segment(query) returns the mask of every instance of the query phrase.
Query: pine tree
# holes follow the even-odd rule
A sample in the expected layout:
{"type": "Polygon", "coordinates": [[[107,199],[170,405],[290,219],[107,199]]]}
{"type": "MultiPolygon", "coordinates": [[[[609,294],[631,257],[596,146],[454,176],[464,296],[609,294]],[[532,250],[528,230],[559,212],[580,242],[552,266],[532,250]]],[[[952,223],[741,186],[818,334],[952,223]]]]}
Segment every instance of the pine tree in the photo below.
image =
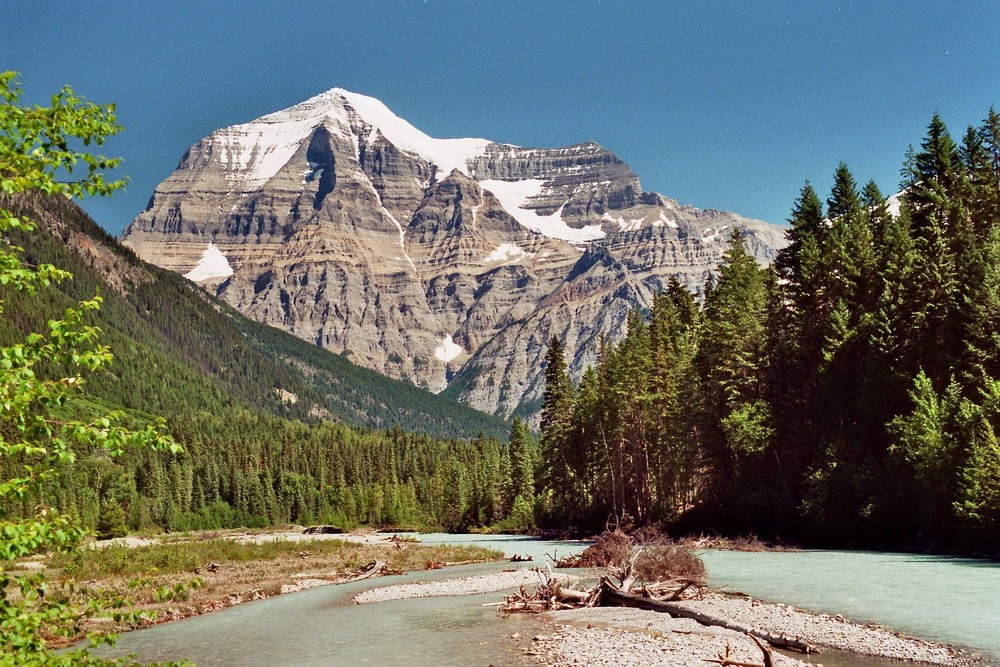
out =
{"type": "Polygon", "coordinates": [[[700,338],[697,363],[702,380],[702,404],[703,454],[707,466],[712,470],[709,488],[715,501],[731,508],[739,501],[747,513],[753,509],[745,496],[751,486],[744,486],[740,474],[751,470],[740,465],[748,459],[756,457],[770,445],[772,438],[770,408],[766,400],[766,336],[764,327],[767,296],[764,272],[746,251],[740,230],[734,230],[719,273],[718,282],[705,306],[704,330],[700,338]]]}
{"type": "Polygon", "coordinates": [[[530,433],[527,426],[518,416],[512,422],[509,439],[511,475],[511,492],[514,504],[520,499],[529,507],[534,506],[534,492],[533,445],[530,433]]]}
{"type": "Polygon", "coordinates": [[[545,358],[545,386],[540,424],[540,457],[539,476],[536,482],[544,493],[548,502],[550,517],[558,521],[568,521],[572,515],[576,496],[573,476],[572,454],[569,450],[573,404],[573,387],[567,371],[562,342],[556,335],[549,340],[549,348],[545,358]]]}
{"type": "Polygon", "coordinates": [[[904,195],[915,211],[915,229],[921,230],[923,221],[933,218],[946,227],[953,216],[960,194],[961,187],[960,172],[961,159],[957,148],[940,116],[935,113],[928,127],[927,135],[921,145],[921,150],[913,156],[913,163],[909,167],[911,180],[904,195]]]}
{"type": "Polygon", "coordinates": [[[878,249],[882,248],[885,240],[886,231],[891,221],[891,216],[887,202],[874,180],[868,180],[862,192],[862,203],[868,222],[874,248],[878,249]]]}
{"type": "Polygon", "coordinates": [[[808,262],[817,260],[818,249],[826,233],[822,204],[808,180],[801,190],[800,195],[796,202],[789,220],[790,228],[785,234],[789,244],[779,252],[774,263],[778,275],[791,284],[793,293],[797,286],[810,281],[816,268],[808,262]]]}
{"type": "Polygon", "coordinates": [[[126,516],[124,510],[118,503],[112,501],[108,501],[101,505],[99,518],[96,533],[97,540],[104,540],[121,537],[125,537],[128,533],[126,522],[126,516]]]}

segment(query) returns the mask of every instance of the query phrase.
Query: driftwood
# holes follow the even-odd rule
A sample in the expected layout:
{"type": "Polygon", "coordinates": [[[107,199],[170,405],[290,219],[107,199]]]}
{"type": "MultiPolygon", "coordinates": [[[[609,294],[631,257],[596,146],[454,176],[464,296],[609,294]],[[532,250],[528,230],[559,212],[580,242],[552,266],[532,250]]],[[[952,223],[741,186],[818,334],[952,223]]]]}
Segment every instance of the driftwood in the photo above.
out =
{"type": "Polygon", "coordinates": [[[731,648],[728,642],[724,653],[719,653],[717,659],[705,659],[705,661],[721,665],[723,667],[774,667],[773,656],[770,650],[755,636],[749,635],[761,651],[763,655],[763,661],[761,664],[755,663],[749,663],[731,660],[729,657],[731,648]]]}
{"type": "Polygon", "coordinates": [[[680,599],[692,589],[696,598],[700,599],[703,593],[703,584],[699,581],[688,579],[675,579],[664,582],[655,582],[651,584],[643,583],[638,593],[644,597],[657,599],[667,601],[675,601],[680,599]]]}
{"type": "Polygon", "coordinates": [[[721,627],[750,635],[763,640],[775,647],[806,653],[819,653],[816,648],[801,640],[772,635],[750,628],[746,628],[722,619],[688,609],[671,601],[653,599],[625,592],[612,584],[607,577],[602,577],[599,585],[601,606],[621,606],[665,613],[675,617],[692,619],[703,625],[721,627]]]}
{"type": "Polygon", "coordinates": [[[510,562],[533,562],[533,556],[529,554],[519,554],[515,553],[510,556],[507,560],[510,562]]]}
{"type": "Polygon", "coordinates": [[[302,534],[342,534],[346,532],[343,528],[327,525],[320,525],[316,526],[311,526],[304,529],[302,534]]]}
{"type": "Polygon", "coordinates": [[[377,575],[386,570],[388,564],[384,561],[375,560],[371,562],[357,572],[349,575],[344,579],[336,583],[348,583],[363,580],[377,575]]]}
{"type": "Polygon", "coordinates": [[[518,592],[505,596],[504,601],[498,608],[501,612],[522,612],[533,613],[594,606],[597,602],[599,591],[597,587],[587,591],[579,591],[568,588],[563,588],[563,584],[549,571],[534,569],[540,577],[540,584],[536,591],[529,592],[523,584],[519,588],[518,592]]]}

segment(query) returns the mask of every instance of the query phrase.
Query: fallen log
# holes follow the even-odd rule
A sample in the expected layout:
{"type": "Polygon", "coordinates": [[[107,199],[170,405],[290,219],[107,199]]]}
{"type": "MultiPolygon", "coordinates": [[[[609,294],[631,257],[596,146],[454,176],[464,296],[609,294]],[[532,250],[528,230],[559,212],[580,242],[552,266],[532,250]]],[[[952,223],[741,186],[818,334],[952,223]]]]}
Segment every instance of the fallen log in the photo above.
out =
{"type": "Polygon", "coordinates": [[[703,625],[721,627],[743,633],[763,640],[775,647],[806,653],[820,653],[817,649],[806,642],[798,639],[791,639],[781,636],[774,636],[752,628],[746,628],[722,619],[688,609],[674,602],[653,599],[625,592],[615,586],[606,577],[602,577],[600,583],[600,605],[629,607],[670,614],[675,617],[692,619],[703,625]]]}
{"type": "Polygon", "coordinates": [[[349,583],[366,579],[377,575],[383,572],[388,566],[388,562],[376,560],[371,562],[355,574],[348,574],[345,579],[336,583],[349,583]]]}

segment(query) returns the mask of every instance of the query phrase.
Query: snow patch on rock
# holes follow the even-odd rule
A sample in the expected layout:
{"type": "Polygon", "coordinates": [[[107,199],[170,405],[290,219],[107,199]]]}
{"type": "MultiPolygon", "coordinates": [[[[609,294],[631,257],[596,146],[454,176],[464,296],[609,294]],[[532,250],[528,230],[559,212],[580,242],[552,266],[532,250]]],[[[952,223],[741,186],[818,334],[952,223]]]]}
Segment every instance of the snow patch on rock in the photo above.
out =
{"type": "Polygon", "coordinates": [[[441,361],[447,363],[453,360],[463,353],[463,348],[454,342],[451,335],[446,335],[442,340],[441,346],[437,347],[434,352],[435,357],[441,361]]]}
{"type": "Polygon", "coordinates": [[[894,217],[899,217],[901,205],[904,192],[901,191],[887,198],[886,201],[887,208],[890,214],[894,217]]]}
{"type": "Polygon", "coordinates": [[[515,244],[509,243],[503,243],[491,252],[486,258],[486,262],[514,262],[524,258],[529,255],[520,247],[515,244]]]}
{"type": "Polygon", "coordinates": [[[537,179],[527,179],[516,181],[486,180],[479,182],[482,188],[493,193],[507,212],[511,215],[522,225],[545,236],[579,244],[606,237],[598,224],[578,229],[572,228],[562,220],[562,208],[547,216],[539,215],[536,211],[524,207],[528,201],[541,193],[545,181],[537,179]]]}
{"type": "Polygon", "coordinates": [[[214,278],[225,278],[231,276],[234,272],[226,257],[214,243],[209,243],[197,265],[183,277],[196,282],[199,282],[214,278]]]}

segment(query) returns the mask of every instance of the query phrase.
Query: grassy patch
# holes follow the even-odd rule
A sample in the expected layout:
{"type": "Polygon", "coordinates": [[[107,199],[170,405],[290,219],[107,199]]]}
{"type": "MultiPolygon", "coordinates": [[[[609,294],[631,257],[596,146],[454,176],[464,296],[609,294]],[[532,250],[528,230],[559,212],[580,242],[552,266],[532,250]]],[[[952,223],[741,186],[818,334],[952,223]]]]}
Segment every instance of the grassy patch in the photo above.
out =
{"type": "MultiPolygon", "coordinates": [[[[362,543],[333,538],[304,540],[283,539],[282,535],[264,534],[252,536],[231,534],[227,537],[217,532],[170,537],[168,542],[132,547],[117,544],[85,549],[74,555],[54,555],[47,565],[57,581],[76,580],[79,584],[65,590],[81,604],[95,596],[125,598],[127,609],[141,612],[145,618],[144,624],[194,615],[277,594],[306,581],[339,581],[375,561],[385,562],[389,571],[419,570],[439,567],[445,564],[497,560],[504,556],[501,552],[474,546],[423,545],[412,542],[362,543]]],[[[125,631],[133,627],[116,624],[115,631],[125,631]]]]}
{"type": "Polygon", "coordinates": [[[233,539],[216,538],[205,540],[190,540],[134,547],[116,545],[83,550],[73,555],[59,554],[49,564],[78,579],[97,579],[107,577],[186,573],[197,574],[212,562],[220,565],[295,559],[305,564],[315,564],[320,560],[325,566],[338,570],[352,570],[374,560],[387,560],[395,570],[422,569],[428,561],[441,562],[487,561],[502,558],[502,552],[472,546],[422,545],[410,543],[403,549],[392,546],[364,544],[335,539],[300,541],[272,540],[259,543],[237,541],[233,539]]]}

